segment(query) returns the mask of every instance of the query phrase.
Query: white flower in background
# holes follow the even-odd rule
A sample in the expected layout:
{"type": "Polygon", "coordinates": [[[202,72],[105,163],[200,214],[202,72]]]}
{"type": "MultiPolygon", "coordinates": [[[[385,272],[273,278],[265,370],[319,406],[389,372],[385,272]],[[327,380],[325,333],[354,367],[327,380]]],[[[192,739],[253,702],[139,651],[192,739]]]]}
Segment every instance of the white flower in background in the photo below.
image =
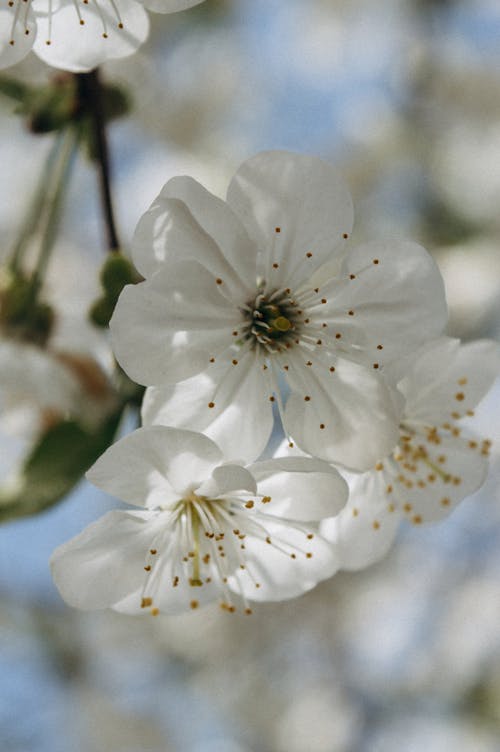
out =
{"type": "Polygon", "coordinates": [[[462,418],[473,415],[476,406],[484,396],[500,371],[500,351],[498,343],[484,340],[462,345],[455,339],[441,338],[424,346],[411,357],[389,367],[387,371],[398,383],[398,388],[406,400],[400,427],[400,440],[392,453],[380,460],[370,472],[349,476],[350,494],[349,503],[338,516],[321,524],[321,532],[335,544],[342,569],[358,569],[382,557],[391,545],[401,521],[406,519],[415,524],[438,521],[450,513],[457,504],[481,486],[487,473],[490,442],[465,433],[457,423],[462,418]]]}
{"type": "Polygon", "coordinates": [[[228,451],[234,446],[245,456],[258,457],[268,441],[273,425],[272,402],[277,405],[287,433],[309,454],[364,470],[395,445],[398,436],[399,404],[378,374],[384,363],[441,332],[447,316],[442,280],[432,259],[421,246],[408,242],[368,243],[347,252],[346,242],[353,222],[352,199],[332,167],[316,158],[285,152],[264,152],[244,163],[230,182],[226,204],[187,176],[171,179],[136,228],[133,260],[146,281],[123,290],[111,322],[114,350],[123,368],[138,383],[158,387],[148,392],[142,416],[146,424],[157,422],[204,431],[228,451]]]}
{"type": "Polygon", "coordinates": [[[112,511],[55,551],[51,560],[53,577],[65,601],[76,607],[86,609],[112,608],[127,613],[170,613],[187,610],[219,598],[224,609],[235,610],[234,596],[241,600],[246,613],[252,612],[248,601],[279,600],[298,596],[337,570],[334,548],[317,535],[317,521],[337,513],[347,500],[347,486],[338,473],[325,462],[297,457],[265,461],[246,467],[224,463],[222,452],[209,438],[194,432],[157,426],[138,429],[109,448],[89,471],[87,478],[97,486],[130,504],[145,508],[140,511],[112,511]]]}
{"type": "Polygon", "coordinates": [[[74,412],[78,404],[80,393],[78,382],[63,364],[37,346],[3,340],[0,344],[0,427],[7,433],[28,438],[34,437],[56,420],[60,420],[67,415],[74,412]]]}
{"type": "Polygon", "coordinates": [[[135,52],[148,36],[149,21],[146,9],[160,13],[169,13],[184,10],[198,4],[204,0],[2,0],[0,11],[0,69],[21,61],[32,48],[36,55],[51,66],[74,72],[88,71],[108,60],[127,56],[135,52]]]}
{"type": "Polygon", "coordinates": [[[42,349],[34,345],[4,340],[0,344],[0,429],[6,433],[29,439],[36,439],[40,433],[61,420],[72,418],[78,420],[85,426],[93,428],[116,407],[116,398],[106,375],[91,357],[79,353],[57,352],[42,349]]]}

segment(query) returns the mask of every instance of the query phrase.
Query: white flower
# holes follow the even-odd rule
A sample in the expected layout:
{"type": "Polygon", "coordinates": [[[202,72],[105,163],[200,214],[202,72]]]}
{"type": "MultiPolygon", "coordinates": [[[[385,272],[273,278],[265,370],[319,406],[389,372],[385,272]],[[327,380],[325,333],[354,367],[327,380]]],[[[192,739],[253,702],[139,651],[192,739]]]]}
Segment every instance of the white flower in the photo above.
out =
{"type": "Polygon", "coordinates": [[[266,461],[246,467],[224,463],[221,451],[209,438],[193,432],[159,426],[138,429],[108,449],[88,473],[89,481],[130,504],[146,508],[141,511],[112,511],[55,551],[51,560],[53,579],[67,603],[82,609],[112,608],[128,613],[171,613],[195,607],[220,598],[223,606],[233,612],[235,595],[241,599],[245,611],[251,612],[248,601],[277,600],[298,596],[337,570],[334,548],[317,535],[317,521],[337,512],[347,500],[347,485],[334,469],[322,461],[299,458],[266,461]]]}
{"type": "Polygon", "coordinates": [[[448,515],[457,504],[481,486],[487,473],[490,441],[464,435],[457,421],[473,414],[473,410],[486,393],[500,370],[500,351],[497,343],[484,340],[462,345],[455,339],[441,338],[425,346],[405,361],[395,364],[389,369],[406,401],[400,427],[400,440],[393,452],[376,464],[375,468],[361,475],[350,477],[350,501],[338,516],[321,524],[322,533],[336,545],[342,568],[355,569],[365,566],[382,557],[390,547],[402,519],[418,524],[437,521],[448,515]]]}
{"type": "Polygon", "coordinates": [[[143,416],[145,423],[159,422],[204,431],[228,450],[240,445],[242,454],[257,457],[266,445],[273,425],[272,402],[278,406],[287,433],[309,454],[364,470],[396,444],[399,405],[378,374],[385,362],[442,331],[446,316],[443,284],[436,266],[424,249],[410,242],[369,243],[347,252],[346,241],[352,228],[353,212],[349,194],[331,166],[316,158],[284,152],[266,152],[244,163],[230,184],[226,204],[187,176],[170,180],[137,227],[133,259],[146,282],[124,288],[111,322],[115,354],[127,373],[139,383],[162,388],[148,391],[143,416]],[[290,392],[285,406],[282,382],[290,392]]]}
{"type": "Polygon", "coordinates": [[[43,428],[75,411],[80,399],[80,389],[77,381],[64,365],[42,349],[32,345],[8,341],[0,341],[0,427],[7,433],[27,438],[36,437],[43,428]]]}
{"type": "Polygon", "coordinates": [[[28,439],[36,439],[42,431],[60,420],[74,418],[88,428],[94,428],[117,406],[115,394],[107,377],[94,359],[84,354],[42,349],[34,345],[3,339],[0,343],[0,428],[7,433],[28,439]]]}
{"type": "Polygon", "coordinates": [[[3,0],[0,9],[0,69],[21,61],[32,48],[36,55],[51,66],[74,72],[88,71],[107,60],[127,56],[135,52],[148,36],[149,20],[145,9],[161,13],[169,13],[183,10],[198,4],[204,0],[3,0]]]}

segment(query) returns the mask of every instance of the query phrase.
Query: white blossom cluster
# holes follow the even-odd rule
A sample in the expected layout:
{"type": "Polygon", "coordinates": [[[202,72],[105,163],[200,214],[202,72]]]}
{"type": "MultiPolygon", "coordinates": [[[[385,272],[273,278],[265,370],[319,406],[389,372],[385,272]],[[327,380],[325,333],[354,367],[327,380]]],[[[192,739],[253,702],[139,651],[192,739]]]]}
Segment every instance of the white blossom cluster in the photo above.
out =
{"type": "Polygon", "coordinates": [[[20,61],[32,50],[43,61],[56,68],[73,72],[89,71],[107,60],[126,57],[134,53],[147,39],[149,31],[149,20],[147,10],[160,13],[170,13],[185,10],[202,2],[204,0],[3,0],[0,9],[0,68],[8,67],[20,61]]]}
{"type": "Polygon", "coordinates": [[[144,281],[123,289],[110,324],[115,355],[130,378],[147,387],[142,412],[143,426],[107,449],[87,475],[96,485],[140,510],[111,512],[53,553],[53,576],[64,598],[77,608],[111,608],[128,613],[174,613],[218,599],[224,609],[251,612],[251,601],[284,599],[300,595],[340,569],[361,569],[386,553],[403,518],[416,525],[440,520],[485,481],[489,443],[463,433],[459,421],[472,413],[498,373],[500,356],[497,344],[484,340],[464,345],[443,335],[447,314],[443,282],[435,264],[423,247],[406,241],[372,242],[350,248],[353,213],[350,195],[331,166],[314,157],[275,151],[261,153],[243,164],[230,183],[225,203],[187,176],[171,179],[137,225],[132,258],[144,281]],[[274,459],[261,459],[278,416],[287,440],[274,459]]]}

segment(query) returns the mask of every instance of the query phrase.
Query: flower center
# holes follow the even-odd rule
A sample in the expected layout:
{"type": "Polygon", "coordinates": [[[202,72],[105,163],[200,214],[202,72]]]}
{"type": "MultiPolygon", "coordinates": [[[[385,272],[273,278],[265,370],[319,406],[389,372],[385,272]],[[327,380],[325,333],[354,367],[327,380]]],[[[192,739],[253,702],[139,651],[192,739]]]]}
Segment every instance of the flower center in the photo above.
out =
{"type": "Polygon", "coordinates": [[[243,603],[245,613],[252,614],[240,578],[245,575],[255,589],[260,589],[259,571],[254,571],[253,561],[246,556],[246,539],[259,540],[282,554],[295,560],[299,557],[313,558],[312,543],[314,535],[308,528],[300,523],[287,520],[287,528],[292,528],[303,536],[303,541],[290,541],[280,535],[279,531],[271,535],[268,529],[269,516],[256,510],[256,503],[267,504],[273,500],[268,496],[224,497],[213,499],[191,492],[181,499],[171,508],[159,512],[165,516],[165,524],[151,544],[144,568],[146,572],[146,578],[141,595],[141,608],[150,608],[153,615],[160,613],[157,604],[159,591],[166,586],[185,589],[190,606],[193,610],[214,588],[213,597],[222,596],[221,606],[232,613],[235,609],[231,594],[239,595],[243,603]],[[164,579],[165,567],[169,570],[168,579],[164,579]]]}
{"type": "Polygon", "coordinates": [[[259,292],[254,300],[245,307],[248,322],[244,325],[243,334],[245,340],[253,340],[253,345],[264,348],[270,352],[279,352],[284,347],[289,347],[295,341],[300,330],[300,323],[299,318],[302,313],[297,304],[290,296],[290,289],[275,291],[269,294],[259,292]]]}

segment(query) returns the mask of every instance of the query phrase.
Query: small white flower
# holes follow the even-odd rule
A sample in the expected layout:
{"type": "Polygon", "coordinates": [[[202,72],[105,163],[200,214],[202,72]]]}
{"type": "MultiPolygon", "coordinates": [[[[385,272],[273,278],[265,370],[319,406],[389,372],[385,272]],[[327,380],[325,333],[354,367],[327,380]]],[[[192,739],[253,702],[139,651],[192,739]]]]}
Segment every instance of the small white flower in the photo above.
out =
{"type": "Polygon", "coordinates": [[[458,503],[481,486],[487,473],[490,442],[465,435],[456,421],[473,414],[473,410],[486,393],[500,370],[500,351],[497,343],[484,340],[462,345],[456,339],[440,338],[425,346],[412,356],[388,369],[406,400],[400,427],[400,440],[393,452],[376,464],[375,468],[361,475],[350,475],[350,499],[348,504],[335,519],[324,521],[321,532],[336,545],[342,568],[353,569],[364,567],[382,557],[390,547],[401,521],[405,519],[414,524],[437,521],[449,514],[458,503]]]}
{"type": "Polygon", "coordinates": [[[124,57],[134,53],[149,35],[149,20],[145,9],[160,13],[169,13],[184,10],[198,4],[204,0],[1,0],[3,4],[0,8],[0,68],[8,67],[22,60],[31,49],[44,61],[54,67],[74,72],[88,71],[107,60],[124,57]]]}
{"type": "Polygon", "coordinates": [[[113,410],[117,408],[116,396],[106,375],[93,358],[82,353],[73,353],[65,351],[44,350],[34,345],[3,339],[0,343],[0,428],[8,434],[32,440],[38,438],[41,432],[63,419],[75,419],[88,428],[93,429],[113,410]]]}
{"type": "Polygon", "coordinates": [[[139,429],[109,448],[88,473],[89,480],[102,489],[133,505],[145,507],[144,511],[112,511],[55,551],[51,560],[53,579],[67,603],[82,609],[112,608],[128,613],[171,613],[186,610],[219,599],[224,607],[233,612],[235,594],[249,613],[249,601],[279,600],[298,596],[337,570],[334,548],[317,535],[317,521],[338,512],[347,499],[347,485],[335,470],[321,461],[299,458],[266,461],[246,467],[224,463],[220,449],[207,437],[193,432],[159,426],[139,429]]]}
{"type": "Polygon", "coordinates": [[[0,344],[0,427],[7,433],[28,438],[33,438],[54,421],[75,413],[81,397],[81,391],[77,380],[62,363],[40,348],[33,345],[4,340],[0,344]]]}
{"type": "Polygon", "coordinates": [[[447,315],[443,286],[437,267],[423,248],[410,242],[369,243],[347,252],[346,242],[352,227],[353,213],[350,195],[332,167],[316,158],[285,152],[264,152],[243,164],[231,182],[225,204],[187,176],[171,179],[139,223],[135,236],[134,261],[146,282],[124,288],[111,322],[115,354],[127,373],[139,383],[160,388],[147,391],[143,415],[144,423],[162,423],[204,431],[226,449],[239,445],[243,455],[257,457],[265,446],[273,426],[272,402],[278,407],[287,433],[309,454],[364,470],[397,442],[399,404],[378,374],[386,362],[441,332],[447,315]]]}

